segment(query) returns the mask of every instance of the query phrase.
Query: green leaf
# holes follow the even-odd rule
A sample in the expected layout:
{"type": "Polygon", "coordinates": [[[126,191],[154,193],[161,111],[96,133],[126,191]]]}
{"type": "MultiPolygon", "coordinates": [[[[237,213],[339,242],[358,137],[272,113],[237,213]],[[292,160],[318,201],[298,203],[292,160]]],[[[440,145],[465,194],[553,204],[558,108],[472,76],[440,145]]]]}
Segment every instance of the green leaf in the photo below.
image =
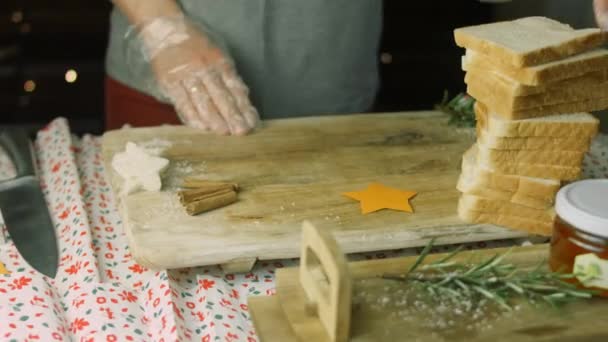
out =
{"type": "Polygon", "coordinates": [[[434,238],[430,240],[430,241],[424,248],[421,253],[417,258],[414,263],[406,273],[405,275],[406,277],[411,273],[416,270],[419,265],[423,262],[426,257],[430,252],[432,248],[435,238],[434,238]]]}
{"type": "Polygon", "coordinates": [[[507,282],[504,284],[520,295],[525,293],[524,289],[516,285],[515,283],[511,282],[507,282]]]}
{"type": "Polygon", "coordinates": [[[510,306],[508,305],[504,299],[489,291],[478,286],[472,286],[473,289],[487,298],[492,300],[499,304],[502,307],[508,311],[512,310],[510,306]]]}
{"type": "Polygon", "coordinates": [[[433,262],[432,265],[442,264],[445,263],[452,258],[461,252],[464,246],[462,245],[460,245],[453,251],[446,256],[437,261],[433,262]]]}

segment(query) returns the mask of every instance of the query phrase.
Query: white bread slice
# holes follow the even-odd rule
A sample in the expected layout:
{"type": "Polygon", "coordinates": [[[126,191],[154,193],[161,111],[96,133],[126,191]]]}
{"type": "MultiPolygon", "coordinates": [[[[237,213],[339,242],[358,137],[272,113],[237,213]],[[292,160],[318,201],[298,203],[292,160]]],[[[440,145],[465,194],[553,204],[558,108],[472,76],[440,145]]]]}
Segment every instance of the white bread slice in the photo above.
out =
{"type": "Polygon", "coordinates": [[[492,135],[502,137],[527,137],[531,136],[544,137],[586,137],[590,139],[597,134],[599,127],[599,120],[589,113],[575,113],[560,115],[552,115],[543,117],[517,120],[506,120],[492,112],[491,114],[485,103],[477,101],[474,106],[477,122],[480,128],[492,135]]]}
{"type": "Polygon", "coordinates": [[[582,171],[580,167],[570,167],[539,164],[513,163],[496,163],[492,164],[485,161],[480,161],[480,164],[497,172],[514,175],[518,175],[539,178],[544,177],[553,179],[557,179],[565,181],[574,181],[579,179],[582,171]]]}
{"type": "Polygon", "coordinates": [[[590,72],[583,75],[543,85],[533,86],[525,85],[495,70],[485,70],[469,67],[468,71],[465,75],[465,83],[468,84],[472,82],[483,84],[488,87],[490,91],[498,93],[510,97],[524,96],[538,94],[566,89],[570,92],[577,93],[585,93],[587,90],[595,87],[600,83],[608,82],[608,69],[590,72]]]}
{"type": "Polygon", "coordinates": [[[539,221],[552,221],[555,217],[555,213],[553,209],[536,209],[517,204],[507,201],[497,199],[487,198],[469,194],[463,193],[459,200],[465,207],[475,211],[520,217],[527,219],[539,221]]]}
{"type": "Polygon", "coordinates": [[[490,108],[497,115],[509,120],[518,120],[530,118],[578,112],[602,110],[608,107],[608,97],[583,99],[578,100],[574,102],[570,102],[542,105],[535,107],[520,109],[513,109],[509,99],[505,99],[498,97],[490,92],[486,89],[468,87],[468,91],[470,91],[470,95],[490,108]]]}
{"type": "Polygon", "coordinates": [[[455,42],[458,46],[478,51],[504,63],[519,67],[545,63],[588,50],[604,43],[604,34],[598,29],[591,29],[575,30],[567,25],[545,17],[528,17],[520,19],[459,28],[454,31],[455,42]]]}
{"type": "Polygon", "coordinates": [[[580,112],[587,112],[603,110],[608,108],[608,97],[591,99],[553,105],[549,105],[527,109],[517,110],[508,112],[506,111],[499,111],[493,107],[492,103],[486,104],[492,108],[494,113],[506,119],[513,120],[517,120],[542,117],[544,116],[564,114],[580,112]]]}
{"type": "Polygon", "coordinates": [[[519,68],[500,63],[472,50],[467,50],[462,60],[462,67],[465,72],[472,68],[483,70],[495,71],[526,85],[532,86],[545,85],[562,80],[584,75],[593,71],[603,70],[608,68],[608,50],[604,49],[597,49],[589,51],[560,60],[541,65],[519,68]]]}
{"type": "Polygon", "coordinates": [[[491,165],[507,163],[512,164],[539,164],[559,166],[570,167],[580,167],[585,156],[585,152],[577,151],[543,150],[501,150],[489,148],[479,141],[477,142],[478,150],[478,159],[482,160],[491,165]]]}
{"type": "Polygon", "coordinates": [[[530,109],[544,106],[561,104],[606,97],[608,93],[608,82],[599,83],[592,87],[585,88],[565,86],[560,89],[556,89],[537,94],[525,96],[511,96],[511,94],[504,92],[499,92],[491,86],[493,79],[489,77],[482,81],[474,80],[467,83],[467,93],[483,102],[489,101],[494,104],[492,108],[499,112],[509,113],[514,111],[530,109]]]}
{"type": "Polygon", "coordinates": [[[564,166],[536,163],[532,164],[528,163],[493,162],[482,157],[484,156],[477,154],[477,165],[483,168],[491,170],[498,173],[531,177],[536,178],[545,178],[569,181],[577,180],[581,174],[581,167],[564,166]]]}
{"type": "Polygon", "coordinates": [[[475,166],[470,166],[472,167],[463,168],[456,187],[460,192],[483,197],[506,201],[525,206],[531,208],[543,210],[549,209],[553,205],[554,199],[553,197],[534,197],[518,192],[512,192],[494,189],[484,185],[482,181],[475,177],[475,166]]]}
{"type": "Polygon", "coordinates": [[[463,154],[462,161],[462,173],[474,179],[475,186],[489,188],[507,192],[520,194],[526,196],[552,201],[561,185],[561,181],[554,179],[536,178],[498,173],[477,163],[477,146],[473,145],[463,154]]]}
{"type": "Polygon", "coordinates": [[[462,186],[460,181],[457,186],[457,190],[464,193],[481,197],[494,199],[509,202],[538,210],[549,210],[554,204],[538,198],[526,196],[488,188],[478,187],[477,186],[470,189],[462,186]]]}
{"type": "Polygon", "coordinates": [[[478,129],[477,134],[477,138],[480,144],[492,149],[503,150],[529,150],[533,151],[540,150],[552,150],[575,151],[585,152],[589,150],[591,140],[584,137],[567,137],[563,138],[543,137],[500,137],[492,135],[482,129],[478,129]]]}
{"type": "Polygon", "coordinates": [[[530,234],[549,236],[552,234],[553,226],[553,221],[538,221],[515,216],[506,215],[502,215],[494,213],[488,213],[477,211],[472,208],[467,207],[466,204],[459,201],[458,206],[458,215],[464,222],[483,224],[492,224],[502,226],[508,228],[524,231],[530,234]]]}

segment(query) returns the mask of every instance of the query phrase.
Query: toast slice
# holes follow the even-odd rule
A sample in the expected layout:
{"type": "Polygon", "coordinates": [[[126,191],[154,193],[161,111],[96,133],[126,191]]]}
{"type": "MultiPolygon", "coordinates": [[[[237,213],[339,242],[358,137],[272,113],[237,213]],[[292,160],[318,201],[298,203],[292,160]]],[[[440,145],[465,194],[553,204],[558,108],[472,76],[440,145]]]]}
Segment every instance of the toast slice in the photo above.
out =
{"type": "Polygon", "coordinates": [[[508,120],[519,120],[553,115],[602,110],[608,107],[608,97],[583,99],[573,102],[560,103],[544,105],[530,108],[520,109],[513,109],[509,107],[509,100],[499,98],[493,94],[486,90],[475,90],[468,88],[473,91],[470,95],[491,109],[493,113],[508,120]]]}
{"type": "Polygon", "coordinates": [[[568,92],[577,93],[584,93],[589,89],[595,88],[598,84],[608,82],[608,70],[606,69],[587,73],[583,75],[543,85],[533,86],[525,85],[495,70],[486,70],[469,67],[468,71],[465,75],[465,84],[475,83],[482,84],[487,87],[491,91],[509,97],[525,96],[551,92],[568,88],[568,92]]]}
{"type": "Polygon", "coordinates": [[[549,166],[580,167],[585,156],[585,152],[577,151],[544,150],[501,150],[489,148],[479,141],[477,142],[478,150],[478,159],[492,165],[503,164],[543,164],[549,166]]]}
{"type": "Polygon", "coordinates": [[[493,189],[480,187],[475,186],[475,187],[468,189],[462,186],[460,181],[457,186],[457,190],[464,193],[481,197],[494,199],[502,201],[505,201],[538,210],[547,210],[553,207],[554,203],[537,198],[493,189]]]}
{"type": "Polygon", "coordinates": [[[553,209],[536,209],[513,203],[512,202],[489,198],[463,193],[459,200],[462,205],[475,211],[512,216],[538,221],[553,221],[555,217],[555,213],[553,209]]]}
{"type": "Polygon", "coordinates": [[[540,178],[544,177],[566,181],[574,181],[579,179],[582,171],[580,167],[575,167],[559,166],[540,164],[512,163],[489,163],[485,161],[480,161],[480,164],[487,168],[490,168],[497,172],[513,175],[518,175],[536,178],[540,178]]]}
{"type": "Polygon", "coordinates": [[[488,102],[493,103],[493,108],[499,112],[503,112],[507,113],[516,111],[536,108],[545,106],[576,102],[584,100],[589,100],[608,96],[608,82],[599,83],[591,87],[577,87],[565,86],[560,89],[555,89],[549,90],[543,93],[525,96],[512,96],[507,92],[502,92],[496,91],[496,87],[491,86],[495,79],[490,75],[484,80],[471,80],[467,85],[467,93],[483,102],[488,102]]]}
{"type": "Polygon", "coordinates": [[[545,178],[556,179],[564,181],[574,181],[579,179],[582,171],[580,167],[562,166],[539,164],[517,163],[508,163],[504,162],[500,163],[493,163],[490,161],[480,159],[479,163],[482,167],[487,168],[499,173],[514,175],[525,176],[535,178],[545,178]]]}
{"type": "Polygon", "coordinates": [[[509,120],[518,120],[534,118],[541,118],[545,116],[582,112],[589,112],[603,110],[608,108],[608,97],[600,98],[584,100],[573,102],[549,105],[527,109],[508,111],[499,108],[499,106],[488,101],[487,105],[494,110],[492,111],[497,115],[509,120]]]}
{"type": "Polygon", "coordinates": [[[518,68],[512,66],[499,63],[481,54],[468,49],[462,59],[462,68],[465,72],[472,68],[487,71],[493,70],[502,74],[525,85],[534,86],[544,85],[571,78],[581,76],[594,71],[604,70],[608,68],[608,50],[604,49],[598,49],[586,52],[557,61],[530,67],[518,68]]]}
{"type": "Polygon", "coordinates": [[[466,203],[459,201],[458,206],[458,215],[464,222],[483,224],[492,224],[518,230],[537,235],[549,236],[552,234],[553,226],[553,221],[539,221],[520,217],[501,214],[481,212],[477,211],[472,208],[467,207],[466,203]]]}
{"type": "MultiPolygon", "coordinates": [[[[577,180],[581,174],[581,167],[571,166],[565,166],[536,163],[522,163],[500,162],[495,161],[484,158],[484,155],[478,154],[477,157],[477,165],[483,168],[499,173],[510,175],[525,176],[535,178],[546,178],[558,180],[570,181],[577,180]]],[[[475,147],[476,151],[478,149],[476,145],[475,147]]]]}
{"type": "Polygon", "coordinates": [[[583,137],[566,137],[562,138],[544,137],[501,137],[492,135],[481,129],[477,129],[477,136],[478,142],[482,145],[492,149],[503,150],[528,150],[532,151],[545,150],[555,150],[572,151],[587,152],[590,147],[591,139],[583,137]]]}
{"type": "Polygon", "coordinates": [[[532,136],[539,137],[586,137],[589,139],[596,135],[599,129],[599,120],[589,113],[573,113],[561,115],[551,115],[538,118],[534,118],[515,120],[506,120],[500,116],[490,112],[487,105],[483,102],[477,101],[474,107],[478,126],[493,136],[502,137],[528,137],[532,136]]]}
{"type": "Polygon", "coordinates": [[[542,210],[546,210],[552,207],[554,202],[554,197],[537,197],[537,193],[533,196],[518,191],[514,192],[494,189],[488,186],[481,180],[475,176],[476,172],[474,165],[463,169],[459,177],[456,189],[461,192],[482,197],[506,201],[531,208],[542,210]]]}
{"type": "Polygon", "coordinates": [[[594,48],[603,44],[605,40],[604,34],[597,28],[577,30],[567,25],[545,17],[528,17],[515,20],[459,28],[454,31],[455,42],[458,46],[478,51],[496,60],[518,67],[536,65],[553,61],[594,48]]]}
{"type": "Polygon", "coordinates": [[[556,179],[536,178],[498,173],[477,163],[477,146],[475,144],[463,154],[462,161],[462,174],[474,181],[465,180],[463,183],[465,189],[470,189],[474,187],[482,187],[515,194],[542,199],[548,201],[553,201],[561,185],[560,181],[556,179]]]}

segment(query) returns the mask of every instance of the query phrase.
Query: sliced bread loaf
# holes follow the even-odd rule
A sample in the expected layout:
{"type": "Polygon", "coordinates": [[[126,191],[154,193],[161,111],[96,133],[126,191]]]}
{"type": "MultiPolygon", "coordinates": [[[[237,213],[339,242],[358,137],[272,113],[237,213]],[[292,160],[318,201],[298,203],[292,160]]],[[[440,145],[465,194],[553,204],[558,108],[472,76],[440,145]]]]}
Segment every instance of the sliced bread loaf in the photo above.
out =
{"type": "Polygon", "coordinates": [[[463,221],[471,223],[488,224],[492,224],[518,230],[524,231],[530,234],[549,236],[552,234],[553,226],[553,221],[539,221],[520,217],[494,213],[489,213],[477,211],[473,208],[469,208],[466,203],[459,201],[458,206],[458,215],[463,221]]]}
{"type": "Polygon", "coordinates": [[[483,70],[496,71],[525,85],[533,86],[544,85],[563,80],[584,75],[590,72],[607,69],[608,67],[608,50],[604,49],[597,49],[576,55],[557,61],[535,66],[519,68],[500,63],[472,50],[467,50],[462,60],[462,67],[465,72],[472,68],[483,70]]]}
{"type": "Polygon", "coordinates": [[[465,77],[465,84],[473,83],[484,84],[491,91],[510,97],[524,96],[545,93],[565,89],[572,93],[585,93],[587,90],[595,87],[600,83],[608,82],[608,69],[590,72],[580,76],[559,81],[543,85],[533,86],[525,85],[495,70],[486,70],[469,67],[465,77]]]}
{"type": "Polygon", "coordinates": [[[538,221],[552,221],[555,217],[555,212],[551,209],[536,209],[513,203],[509,201],[505,201],[497,199],[489,198],[463,193],[459,200],[466,208],[481,212],[493,213],[501,215],[515,216],[538,221]]]}
{"type": "Polygon", "coordinates": [[[540,210],[549,210],[554,204],[545,200],[514,193],[476,186],[469,188],[461,185],[460,180],[456,188],[461,192],[467,194],[509,202],[530,208],[540,210]]]}
{"type": "Polygon", "coordinates": [[[543,93],[524,96],[512,96],[509,93],[497,91],[492,85],[494,79],[490,76],[483,80],[471,80],[467,85],[467,93],[479,100],[485,103],[492,103],[494,109],[498,112],[502,112],[507,113],[521,110],[532,109],[544,106],[575,102],[583,100],[590,100],[596,98],[608,97],[608,82],[599,83],[591,87],[577,87],[565,86],[559,89],[549,90],[543,93]]]}
{"type": "Polygon", "coordinates": [[[608,108],[608,97],[598,98],[579,101],[539,107],[508,112],[504,111],[503,112],[495,111],[497,115],[514,120],[533,118],[545,116],[581,112],[589,112],[602,110],[608,108]]]}
{"type": "Polygon", "coordinates": [[[559,166],[542,164],[512,163],[494,163],[480,158],[479,165],[499,173],[524,176],[536,178],[548,178],[566,181],[573,181],[579,179],[582,169],[579,167],[559,166]]]}
{"type": "Polygon", "coordinates": [[[499,60],[517,67],[541,64],[588,50],[601,45],[605,41],[604,36],[600,30],[595,28],[576,30],[567,25],[545,17],[528,17],[515,20],[459,28],[454,31],[455,41],[458,46],[478,51],[499,60]]]}
{"type": "Polygon", "coordinates": [[[588,138],[571,136],[562,138],[544,137],[501,137],[490,134],[482,129],[477,129],[477,138],[480,144],[492,149],[503,150],[528,150],[532,151],[543,150],[552,150],[575,151],[585,152],[589,150],[591,140],[588,138]]]}
{"type": "Polygon", "coordinates": [[[536,209],[545,210],[553,206],[554,197],[539,197],[537,193],[532,195],[517,191],[515,192],[500,190],[489,187],[486,182],[475,176],[475,166],[463,168],[457,184],[457,190],[463,193],[489,198],[512,202],[513,203],[536,209]]]}
{"type": "Polygon", "coordinates": [[[527,137],[531,136],[544,137],[592,137],[596,135],[599,129],[599,120],[589,113],[574,113],[562,115],[551,115],[538,118],[534,118],[515,120],[507,120],[494,112],[490,113],[488,108],[485,103],[477,101],[474,107],[478,126],[487,132],[491,135],[501,137],[527,137]]]}
{"type": "Polygon", "coordinates": [[[492,109],[493,113],[508,120],[517,120],[547,116],[580,112],[592,111],[604,109],[608,106],[608,97],[580,99],[574,102],[570,102],[542,105],[535,107],[520,109],[513,109],[512,104],[513,99],[506,99],[498,97],[490,92],[486,89],[468,87],[471,96],[485,105],[492,109]]]}
{"type": "Polygon", "coordinates": [[[514,164],[538,164],[569,167],[580,167],[586,152],[576,151],[546,150],[502,150],[490,148],[477,141],[478,151],[478,159],[485,161],[492,165],[505,163],[514,164]]]}
{"type": "Polygon", "coordinates": [[[477,154],[477,165],[485,169],[488,169],[498,173],[531,177],[536,178],[545,178],[570,181],[579,179],[581,173],[581,167],[569,166],[563,166],[538,163],[526,163],[498,162],[483,157],[485,155],[477,154]]]}
{"type": "Polygon", "coordinates": [[[536,178],[498,173],[477,163],[477,146],[475,144],[463,154],[462,161],[462,170],[461,174],[468,178],[463,182],[464,188],[479,187],[483,187],[542,199],[548,201],[553,201],[554,198],[561,185],[561,181],[554,179],[536,178]]]}

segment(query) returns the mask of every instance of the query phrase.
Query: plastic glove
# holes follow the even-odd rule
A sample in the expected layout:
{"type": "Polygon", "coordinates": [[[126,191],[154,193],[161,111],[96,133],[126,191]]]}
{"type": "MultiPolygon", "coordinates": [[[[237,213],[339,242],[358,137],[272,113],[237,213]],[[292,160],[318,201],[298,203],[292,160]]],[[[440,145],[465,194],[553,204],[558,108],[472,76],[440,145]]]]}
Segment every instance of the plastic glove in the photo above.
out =
{"type": "Polygon", "coordinates": [[[594,10],[596,21],[599,27],[603,30],[608,30],[608,0],[594,0],[594,10]]]}
{"type": "Polygon", "coordinates": [[[149,61],[161,94],[173,104],[182,122],[191,126],[213,131],[220,134],[229,134],[240,135],[245,134],[255,127],[259,121],[258,113],[249,100],[249,90],[237,73],[230,57],[202,31],[189,22],[185,17],[155,18],[145,22],[136,29],[138,37],[141,41],[145,58],[149,61]]]}

